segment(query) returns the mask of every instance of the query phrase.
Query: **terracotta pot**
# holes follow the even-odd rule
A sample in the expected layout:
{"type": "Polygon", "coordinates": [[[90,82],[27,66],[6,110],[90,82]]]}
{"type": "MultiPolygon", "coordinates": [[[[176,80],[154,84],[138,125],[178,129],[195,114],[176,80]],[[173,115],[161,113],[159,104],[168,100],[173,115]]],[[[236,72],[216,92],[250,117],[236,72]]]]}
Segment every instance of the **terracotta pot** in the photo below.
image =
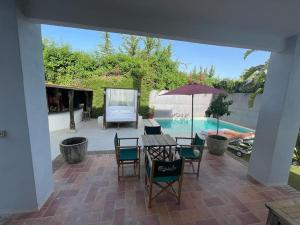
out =
{"type": "Polygon", "coordinates": [[[224,153],[227,149],[229,142],[228,138],[225,137],[220,135],[209,135],[206,141],[208,149],[210,153],[216,155],[220,155],[224,154],[224,153]]]}
{"type": "Polygon", "coordinates": [[[88,142],[87,138],[83,137],[72,137],[74,138],[70,138],[63,140],[60,144],[60,151],[64,158],[67,163],[72,164],[80,162],[84,160],[87,150],[88,142]]]}

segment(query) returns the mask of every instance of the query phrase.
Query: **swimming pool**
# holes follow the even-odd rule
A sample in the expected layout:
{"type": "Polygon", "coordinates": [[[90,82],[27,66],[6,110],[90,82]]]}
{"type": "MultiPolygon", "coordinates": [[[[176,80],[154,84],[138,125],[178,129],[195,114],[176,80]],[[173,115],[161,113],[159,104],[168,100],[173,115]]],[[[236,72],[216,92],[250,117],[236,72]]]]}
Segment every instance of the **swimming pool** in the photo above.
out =
{"type": "MultiPolygon", "coordinates": [[[[155,119],[161,126],[165,133],[174,134],[190,134],[191,130],[191,119],[179,119],[159,118],[155,118],[155,119]]],[[[212,118],[197,118],[195,119],[194,120],[194,132],[207,131],[212,130],[216,130],[217,128],[217,120],[212,118]]],[[[245,133],[252,132],[253,130],[230,123],[225,122],[220,120],[219,127],[219,129],[227,129],[239,132],[240,133],[245,133]]]]}

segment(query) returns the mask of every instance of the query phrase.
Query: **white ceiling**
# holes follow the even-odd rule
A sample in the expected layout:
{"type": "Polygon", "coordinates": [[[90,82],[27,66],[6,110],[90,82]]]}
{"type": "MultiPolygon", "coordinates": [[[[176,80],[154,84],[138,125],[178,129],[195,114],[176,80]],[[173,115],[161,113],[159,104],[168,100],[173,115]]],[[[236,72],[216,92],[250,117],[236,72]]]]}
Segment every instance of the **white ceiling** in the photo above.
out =
{"type": "Polygon", "coordinates": [[[26,16],[34,19],[40,23],[55,24],[59,24],[69,26],[111,31],[155,36],[174,39],[222,45],[278,51],[282,50],[285,45],[285,38],[295,35],[300,34],[300,0],[24,0],[24,12],[26,16]]]}

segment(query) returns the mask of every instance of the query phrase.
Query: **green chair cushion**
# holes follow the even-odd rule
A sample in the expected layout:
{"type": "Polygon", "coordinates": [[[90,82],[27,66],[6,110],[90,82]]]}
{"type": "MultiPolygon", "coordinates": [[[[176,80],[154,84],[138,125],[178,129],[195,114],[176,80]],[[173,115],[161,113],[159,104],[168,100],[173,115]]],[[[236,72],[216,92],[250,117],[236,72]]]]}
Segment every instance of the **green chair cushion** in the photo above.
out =
{"type": "Polygon", "coordinates": [[[136,148],[121,148],[120,150],[119,159],[120,161],[137,160],[138,158],[138,153],[136,148]]]}
{"type": "Polygon", "coordinates": [[[163,177],[155,177],[154,176],[153,181],[159,183],[161,182],[166,183],[173,182],[179,180],[179,176],[167,176],[163,177]]]}
{"type": "MultiPolygon", "coordinates": [[[[179,180],[179,176],[167,176],[163,177],[155,177],[153,178],[153,182],[161,183],[172,182],[179,180]]],[[[151,169],[147,164],[145,167],[145,175],[149,177],[150,177],[151,169]]]]}
{"type": "Polygon", "coordinates": [[[194,145],[197,145],[204,146],[205,142],[205,140],[201,139],[198,135],[197,133],[195,136],[194,143],[194,145]]]}
{"type": "MultiPolygon", "coordinates": [[[[196,156],[194,153],[192,148],[188,147],[183,147],[180,151],[179,149],[179,154],[180,156],[185,158],[188,159],[198,159],[199,157],[200,156],[196,156]]],[[[201,152],[200,153],[201,155],[201,152]]]]}

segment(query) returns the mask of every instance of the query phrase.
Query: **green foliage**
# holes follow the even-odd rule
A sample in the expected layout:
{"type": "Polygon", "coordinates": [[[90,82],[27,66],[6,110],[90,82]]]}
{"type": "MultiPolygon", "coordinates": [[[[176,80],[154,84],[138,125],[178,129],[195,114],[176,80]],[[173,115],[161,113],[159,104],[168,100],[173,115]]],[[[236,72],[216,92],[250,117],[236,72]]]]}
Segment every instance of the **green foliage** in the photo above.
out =
{"type": "MultiPolygon", "coordinates": [[[[90,88],[94,90],[93,108],[94,106],[93,116],[97,116],[103,113],[103,87],[122,87],[139,89],[141,93],[140,113],[146,118],[149,113],[148,103],[150,91],[154,89],[172,89],[188,83],[186,74],[179,71],[179,63],[172,59],[172,45],[161,46],[159,39],[147,38],[143,39],[144,47],[136,46],[136,41],[141,39],[129,36],[127,40],[123,45],[128,46],[128,51],[115,53],[110,54],[110,47],[106,48],[111,44],[104,43],[101,54],[97,54],[75,51],[65,44],[59,45],[45,39],[43,43],[43,50],[46,80],[52,83],[69,85],[73,85],[90,88]]],[[[110,39],[106,34],[106,43],[110,39]]]]}
{"type": "Polygon", "coordinates": [[[221,94],[220,94],[211,102],[209,107],[205,113],[209,118],[212,114],[212,116],[217,119],[217,133],[218,135],[219,125],[219,118],[225,115],[230,115],[229,106],[232,105],[233,101],[227,99],[227,95],[221,94]]]}
{"type": "MultiPolygon", "coordinates": [[[[249,107],[253,107],[255,100],[256,96],[263,93],[265,82],[268,66],[269,62],[267,60],[265,63],[260,65],[251,67],[244,72],[245,73],[241,75],[240,80],[241,84],[239,88],[239,91],[245,93],[251,93],[249,99],[248,103],[249,107]]],[[[256,50],[247,50],[244,55],[244,59],[245,59],[256,50]]]]}
{"type": "Polygon", "coordinates": [[[298,133],[298,136],[294,151],[294,157],[293,155],[294,160],[298,162],[300,165],[300,133],[298,133]]]}
{"type": "Polygon", "coordinates": [[[123,43],[121,48],[121,52],[133,57],[134,56],[135,56],[139,53],[140,47],[139,48],[140,37],[132,35],[123,35],[123,43]]]}
{"type": "Polygon", "coordinates": [[[215,80],[215,82],[213,84],[214,87],[220,89],[226,90],[229,93],[234,93],[238,92],[238,87],[240,84],[240,82],[235,80],[228,79],[224,79],[222,80],[215,80]]]}
{"type": "Polygon", "coordinates": [[[100,49],[99,49],[100,51],[100,55],[104,56],[113,54],[113,49],[111,41],[109,32],[104,32],[103,35],[103,43],[99,45],[100,49]]]}
{"type": "Polygon", "coordinates": [[[254,52],[256,50],[250,49],[248,49],[244,54],[244,58],[243,56],[244,60],[248,58],[248,56],[254,52]]]}
{"type": "Polygon", "coordinates": [[[120,52],[113,49],[109,33],[103,33],[103,40],[98,49],[92,53],[78,51],[72,50],[70,46],[65,44],[58,44],[52,41],[45,39],[43,42],[43,53],[46,81],[57,84],[72,85],[94,89],[94,104],[95,112],[94,116],[99,115],[103,112],[103,87],[126,87],[139,89],[141,93],[141,106],[140,113],[145,117],[149,115],[148,98],[151,90],[169,90],[187,84],[189,80],[195,82],[200,82],[206,85],[221,88],[230,93],[237,92],[252,92],[249,102],[254,101],[256,94],[262,92],[264,85],[265,76],[267,65],[260,65],[249,69],[242,75],[240,80],[221,79],[217,76],[215,67],[213,66],[206,68],[194,68],[191,74],[180,71],[179,67],[181,63],[172,58],[172,44],[162,45],[160,39],[147,37],[139,37],[131,35],[124,35],[120,52]]]}
{"type": "Polygon", "coordinates": [[[44,39],[43,46],[43,55],[45,71],[46,79],[49,82],[60,84],[68,84],[73,82],[78,79],[87,79],[93,76],[93,75],[101,72],[101,68],[98,67],[98,63],[95,57],[89,54],[77,51],[72,51],[70,47],[66,44],[62,45],[58,45],[55,43],[44,39]]]}
{"type": "Polygon", "coordinates": [[[143,53],[142,55],[146,58],[148,58],[154,54],[156,50],[157,51],[160,47],[161,43],[160,44],[160,39],[156,38],[146,37],[143,39],[144,46],[143,53]]]}

